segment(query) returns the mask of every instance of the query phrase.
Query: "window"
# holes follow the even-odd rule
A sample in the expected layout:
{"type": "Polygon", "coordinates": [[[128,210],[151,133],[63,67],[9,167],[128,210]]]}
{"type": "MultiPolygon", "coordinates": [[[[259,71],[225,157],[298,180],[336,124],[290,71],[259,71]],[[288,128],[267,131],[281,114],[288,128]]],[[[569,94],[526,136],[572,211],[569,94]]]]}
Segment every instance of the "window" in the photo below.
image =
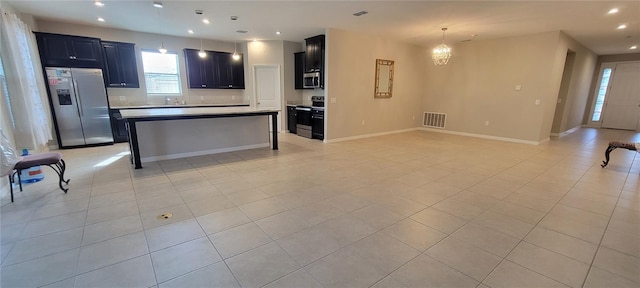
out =
{"type": "Polygon", "coordinates": [[[158,52],[147,51],[143,51],[142,54],[143,67],[147,94],[154,96],[181,95],[181,84],[178,66],[178,55],[174,53],[167,53],[163,54],[158,52]]]}
{"type": "MultiPolygon", "coordinates": [[[[1,59],[0,57],[0,90],[1,88],[0,95],[4,95],[4,99],[0,100],[1,101],[5,101],[7,111],[3,111],[6,109],[2,109],[2,114],[7,113],[4,115],[8,115],[8,119],[12,128],[15,128],[15,120],[13,114],[11,110],[11,100],[9,97],[8,85],[7,84],[6,77],[1,59]]],[[[1,119],[4,120],[6,119],[1,119]]]]}
{"type": "Polygon", "coordinates": [[[594,112],[592,117],[592,121],[596,122],[600,120],[604,102],[612,70],[611,68],[604,68],[603,72],[595,103],[594,108],[594,112]]]}

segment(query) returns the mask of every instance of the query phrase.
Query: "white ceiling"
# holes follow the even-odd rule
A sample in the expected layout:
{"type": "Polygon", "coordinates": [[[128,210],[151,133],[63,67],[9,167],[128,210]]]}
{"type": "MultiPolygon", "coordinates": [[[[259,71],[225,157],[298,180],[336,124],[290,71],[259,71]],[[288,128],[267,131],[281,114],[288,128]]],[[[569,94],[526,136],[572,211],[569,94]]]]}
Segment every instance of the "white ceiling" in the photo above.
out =
{"type": "Polygon", "coordinates": [[[98,7],[93,4],[94,0],[0,0],[12,6],[21,13],[34,15],[36,18],[170,35],[231,41],[251,39],[301,41],[305,38],[324,33],[325,28],[335,28],[371,34],[377,34],[427,47],[438,45],[442,38],[441,27],[448,27],[446,42],[450,44],[469,39],[473,41],[561,30],[599,55],[640,53],[640,49],[628,50],[631,45],[640,45],[640,1],[408,1],[206,1],[164,0],[162,9],[154,8],[151,0],[104,0],[105,7],[98,7]],[[365,16],[356,17],[351,14],[362,10],[369,11],[365,16]],[[613,7],[620,9],[619,13],[612,15],[606,14],[613,7]],[[616,30],[617,26],[624,23],[628,26],[625,30],[616,30]],[[208,25],[200,22],[204,16],[212,21],[208,25]],[[195,15],[195,9],[205,10],[203,15],[195,15]],[[238,34],[235,30],[248,30],[247,34],[238,34]],[[96,22],[97,17],[103,17],[107,22],[96,22]],[[188,35],[187,29],[194,29],[196,34],[188,35]],[[237,21],[230,20],[230,16],[239,16],[237,21]],[[276,35],[275,31],[281,31],[282,35],[276,35]]]}

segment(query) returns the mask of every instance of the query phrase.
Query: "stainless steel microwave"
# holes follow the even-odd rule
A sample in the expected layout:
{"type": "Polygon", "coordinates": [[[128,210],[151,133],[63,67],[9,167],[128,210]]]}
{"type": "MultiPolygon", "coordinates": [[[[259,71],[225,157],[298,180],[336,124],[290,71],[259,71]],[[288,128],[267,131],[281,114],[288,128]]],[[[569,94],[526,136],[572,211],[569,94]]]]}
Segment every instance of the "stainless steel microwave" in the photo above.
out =
{"type": "Polygon", "coordinates": [[[320,88],[320,72],[311,72],[309,73],[304,73],[303,78],[303,87],[306,88],[320,88]]]}

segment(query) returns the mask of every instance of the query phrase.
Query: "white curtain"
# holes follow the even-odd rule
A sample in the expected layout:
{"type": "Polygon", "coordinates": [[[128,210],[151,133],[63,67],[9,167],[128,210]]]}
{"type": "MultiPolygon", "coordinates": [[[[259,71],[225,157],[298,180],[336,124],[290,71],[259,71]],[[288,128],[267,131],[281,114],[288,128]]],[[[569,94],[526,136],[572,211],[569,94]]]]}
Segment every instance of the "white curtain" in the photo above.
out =
{"type": "MultiPolygon", "coordinates": [[[[0,9],[0,51],[9,95],[0,100],[0,105],[6,106],[0,110],[10,112],[14,123],[3,123],[2,127],[13,126],[13,139],[18,149],[25,148],[39,152],[46,150],[48,141],[52,139],[50,114],[45,86],[35,38],[30,28],[13,13],[0,9]]],[[[4,120],[10,117],[0,117],[4,120]]]]}

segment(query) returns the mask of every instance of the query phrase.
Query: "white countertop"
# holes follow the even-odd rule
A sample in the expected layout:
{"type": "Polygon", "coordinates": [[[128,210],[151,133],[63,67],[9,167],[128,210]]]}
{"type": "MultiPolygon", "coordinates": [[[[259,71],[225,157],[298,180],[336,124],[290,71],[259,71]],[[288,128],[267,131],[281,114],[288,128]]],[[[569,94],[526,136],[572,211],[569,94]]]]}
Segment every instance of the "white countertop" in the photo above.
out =
{"type": "Polygon", "coordinates": [[[174,108],[163,108],[141,109],[128,109],[120,111],[122,118],[152,118],[161,117],[184,116],[202,116],[215,115],[238,114],[262,112],[268,113],[269,112],[278,112],[281,110],[263,109],[256,109],[252,107],[245,106],[241,107],[196,107],[174,108]]]}

